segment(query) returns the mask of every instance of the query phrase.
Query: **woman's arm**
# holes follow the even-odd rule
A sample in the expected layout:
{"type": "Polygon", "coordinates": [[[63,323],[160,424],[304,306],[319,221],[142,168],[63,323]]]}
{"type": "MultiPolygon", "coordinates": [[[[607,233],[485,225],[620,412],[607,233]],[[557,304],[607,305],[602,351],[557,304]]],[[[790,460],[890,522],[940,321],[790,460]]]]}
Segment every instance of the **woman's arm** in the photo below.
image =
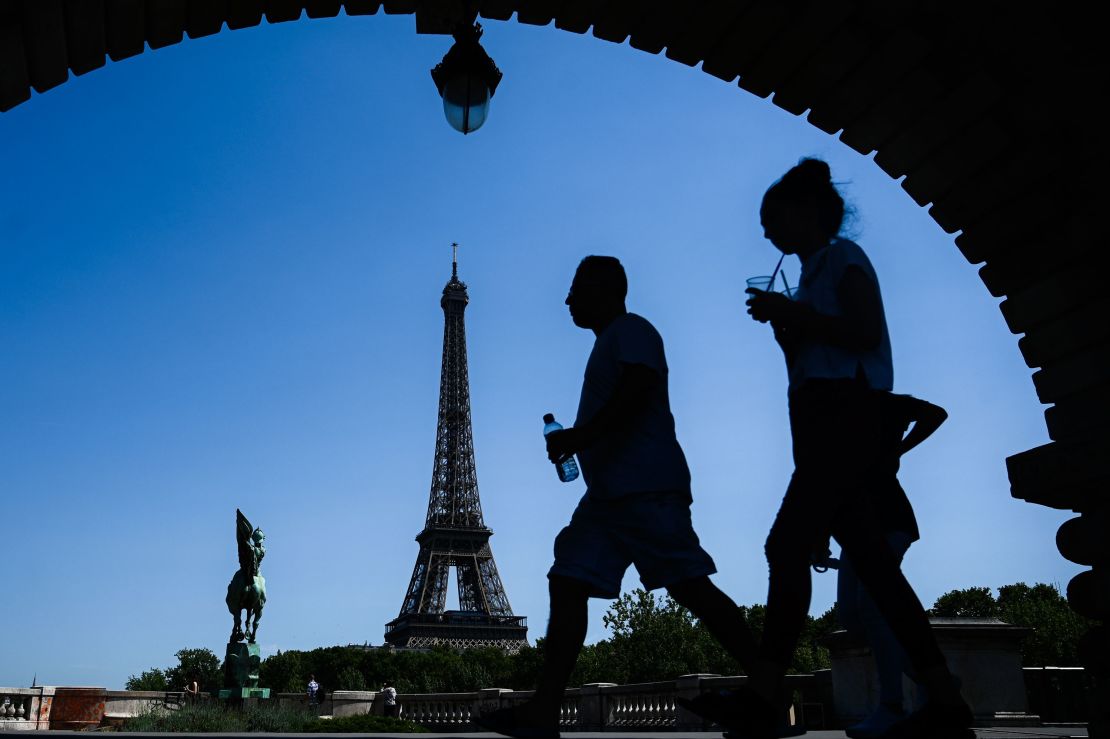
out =
{"type": "Polygon", "coordinates": [[[920,399],[915,399],[912,418],[913,425],[909,432],[903,439],[899,449],[899,454],[903,455],[931,436],[948,418],[948,412],[941,407],[920,399]]]}
{"type": "Polygon", "coordinates": [[[842,315],[834,316],[819,313],[810,306],[796,302],[778,293],[751,291],[752,296],[747,302],[750,314],[758,321],[771,323],[777,328],[785,329],[792,334],[823,343],[844,348],[864,351],[874,349],[879,345],[882,336],[881,299],[876,285],[859,266],[849,265],[837,286],[837,297],[843,309],[842,315]]]}

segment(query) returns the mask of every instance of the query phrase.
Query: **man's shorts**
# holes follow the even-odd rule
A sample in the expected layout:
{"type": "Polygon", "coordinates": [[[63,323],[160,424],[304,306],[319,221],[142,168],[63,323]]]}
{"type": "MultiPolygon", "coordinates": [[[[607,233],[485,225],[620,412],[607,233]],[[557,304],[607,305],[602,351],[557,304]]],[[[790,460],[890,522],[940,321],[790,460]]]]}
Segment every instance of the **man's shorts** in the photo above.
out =
{"type": "Polygon", "coordinates": [[[629,565],[634,564],[646,589],[650,590],[713,574],[716,570],[713,560],[702,548],[692,527],[689,494],[681,492],[630,494],[613,501],[596,501],[587,493],[580,502],[569,523],[556,538],[554,546],[555,561],[548,575],[571,578],[592,585],[591,597],[618,598],[623,576],[629,565]]]}

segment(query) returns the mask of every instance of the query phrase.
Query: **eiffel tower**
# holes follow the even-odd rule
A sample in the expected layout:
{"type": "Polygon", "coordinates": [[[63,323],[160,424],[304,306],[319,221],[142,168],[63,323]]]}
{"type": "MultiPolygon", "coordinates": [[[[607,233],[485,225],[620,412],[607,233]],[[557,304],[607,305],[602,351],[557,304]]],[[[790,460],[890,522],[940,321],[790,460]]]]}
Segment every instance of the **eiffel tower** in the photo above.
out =
{"type": "Polygon", "coordinates": [[[441,301],[445,322],[434,468],[425,527],[415,539],[421,545],[408,589],[399,616],[386,625],[385,641],[395,646],[410,647],[451,646],[456,648],[497,647],[513,653],[528,643],[526,617],[514,616],[488,543],[493,531],[484,524],[478,490],[472,433],[464,317],[469,298],[465,284],[458,279],[457,244],[453,244],[452,277],[443,289],[441,301]],[[451,567],[456,569],[459,611],[445,610],[451,567]]]}

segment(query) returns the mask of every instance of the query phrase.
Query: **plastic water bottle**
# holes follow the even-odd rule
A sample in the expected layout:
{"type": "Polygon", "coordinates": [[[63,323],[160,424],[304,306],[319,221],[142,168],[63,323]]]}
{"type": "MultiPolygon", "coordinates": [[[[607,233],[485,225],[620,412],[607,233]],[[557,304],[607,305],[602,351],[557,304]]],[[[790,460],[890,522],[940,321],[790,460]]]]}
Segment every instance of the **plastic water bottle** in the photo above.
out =
{"type": "MultiPolygon", "coordinates": [[[[563,482],[569,482],[575,480],[579,475],[579,470],[573,455],[569,455],[561,461],[555,463],[559,479],[563,482]]],[[[545,437],[551,432],[563,429],[563,426],[554,420],[553,414],[549,413],[543,416],[544,426],[543,433],[545,437]]]]}

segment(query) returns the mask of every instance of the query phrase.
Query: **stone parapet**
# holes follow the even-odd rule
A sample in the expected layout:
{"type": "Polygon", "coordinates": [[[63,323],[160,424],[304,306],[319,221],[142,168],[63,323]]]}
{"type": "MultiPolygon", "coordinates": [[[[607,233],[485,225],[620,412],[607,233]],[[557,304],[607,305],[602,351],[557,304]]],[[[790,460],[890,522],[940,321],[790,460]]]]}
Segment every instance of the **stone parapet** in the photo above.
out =
{"type": "MultiPolygon", "coordinates": [[[[1031,726],[1040,724],[1037,716],[1029,714],[1021,657],[1021,642],[1032,629],[1010,625],[997,619],[957,618],[932,618],[931,622],[934,634],[951,671],[961,682],[961,692],[970,705],[978,726],[1031,726]]],[[[849,725],[868,715],[879,703],[879,686],[874,662],[870,650],[860,638],[843,631],[836,631],[826,639],[831,658],[834,705],[838,724],[849,725]]],[[[906,677],[903,687],[912,707],[923,702],[915,684],[906,677]]]]}

